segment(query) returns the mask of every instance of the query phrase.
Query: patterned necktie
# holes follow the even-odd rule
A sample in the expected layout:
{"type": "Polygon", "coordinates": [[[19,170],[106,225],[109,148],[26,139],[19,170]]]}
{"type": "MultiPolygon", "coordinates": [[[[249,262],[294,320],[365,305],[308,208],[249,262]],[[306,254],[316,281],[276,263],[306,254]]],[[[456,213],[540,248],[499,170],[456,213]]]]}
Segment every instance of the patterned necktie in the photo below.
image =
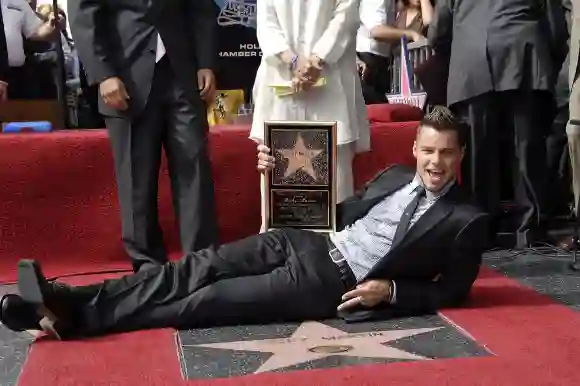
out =
{"type": "Polygon", "coordinates": [[[415,189],[416,194],[412,201],[406,206],[402,215],[398,226],[396,230],[392,245],[396,245],[402,240],[408,229],[412,218],[418,206],[421,199],[425,196],[426,192],[425,188],[422,186],[420,186],[415,189]]]}

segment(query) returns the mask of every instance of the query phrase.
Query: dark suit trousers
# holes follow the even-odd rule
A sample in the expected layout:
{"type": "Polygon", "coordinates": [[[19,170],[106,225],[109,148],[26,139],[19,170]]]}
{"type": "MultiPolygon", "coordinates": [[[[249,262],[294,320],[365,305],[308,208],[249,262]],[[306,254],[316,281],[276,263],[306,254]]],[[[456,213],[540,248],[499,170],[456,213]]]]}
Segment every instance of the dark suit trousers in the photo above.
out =
{"type": "Polygon", "coordinates": [[[528,237],[528,230],[535,233],[540,230],[541,218],[544,214],[546,187],[546,139],[553,115],[551,108],[553,98],[550,93],[539,91],[508,91],[489,93],[457,104],[453,107],[458,113],[471,127],[466,157],[463,164],[462,173],[478,203],[492,215],[499,215],[502,190],[502,171],[511,169],[513,196],[516,207],[513,220],[517,231],[523,238],[528,237]],[[502,144],[506,138],[512,145],[502,155],[502,144]],[[501,161],[502,156],[506,156],[507,163],[501,161]]]}
{"type": "Polygon", "coordinates": [[[570,213],[569,203],[573,201],[573,196],[570,189],[571,184],[570,171],[570,161],[566,128],[569,118],[569,104],[570,90],[568,80],[569,55],[565,61],[559,74],[555,88],[556,106],[555,117],[552,123],[550,132],[547,138],[547,174],[548,178],[547,205],[546,207],[548,216],[569,215],[570,213]]]}
{"type": "Polygon", "coordinates": [[[8,100],[19,100],[32,99],[35,95],[34,91],[38,86],[29,80],[29,66],[24,65],[20,67],[10,67],[7,73],[6,81],[9,85],[8,90],[8,100]]]}
{"type": "Polygon", "coordinates": [[[366,64],[367,68],[364,76],[362,80],[362,85],[364,97],[366,104],[375,104],[387,102],[386,93],[390,92],[391,70],[391,63],[392,61],[390,57],[385,57],[371,53],[365,52],[359,52],[358,55],[361,60],[366,64]]]}
{"type": "MultiPolygon", "coordinates": [[[[206,248],[217,241],[217,230],[214,206],[214,194],[211,167],[207,149],[207,134],[208,130],[205,108],[200,98],[198,105],[193,105],[186,97],[183,89],[175,80],[168,59],[164,58],[156,66],[148,101],[142,113],[132,117],[105,117],[113,150],[122,220],[122,237],[127,250],[133,262],[133,266],[136,271],[144,264],[163,264],[167,259],[162,233],[158,219],[157,197],[159,172],[163,147],[167,158],[174,208],[179,221],[181,243],[184,253],[206,248]]],[[[192,74],[192,87],[195,87],[195,74],[192,74]]]]}
{"type": "MultiPolygon", "coordinates": [[[[120,279],[106,281],[102,284],[89,287],[93,294],[85,299],[83,304],[78,305],[75,314],[81,318],[77,332],[82,335],[88,335],[151,328],[172,327],[182,329],[224,325],[253,324],[328,318],[334,316],[342,295],[346,290],[337,267],[329,257],[327,240],[321,235],[313,232],[296,230],[276,230],[257,235],[215,248],[206,249],[190,253],[177,262],[171,262],[145,269],[120,279]]],[[[87,287],[77,287],[78,292],[87,292],[87,287]]]]}

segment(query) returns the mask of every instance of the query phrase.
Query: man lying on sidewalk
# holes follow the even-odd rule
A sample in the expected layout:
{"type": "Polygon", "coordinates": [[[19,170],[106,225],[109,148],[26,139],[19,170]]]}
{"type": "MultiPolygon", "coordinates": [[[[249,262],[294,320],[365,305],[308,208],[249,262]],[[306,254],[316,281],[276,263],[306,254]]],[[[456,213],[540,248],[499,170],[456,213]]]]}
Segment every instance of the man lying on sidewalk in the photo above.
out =
{"type": "MultiPolygon", "coordinates": [[[[0,320],[12,330],[41,329],[55,337],[63,339],[150,328],[174,327],[180,329],[225,325],[252,324],[330,318],[339,316],[353,320],[367,320],[391,315],[430,313],[444,307],[458,306],[465,300],[478,273],[482,255],[487,246],[487,216],[464,199],[456,180],[456,172],[463,156],[464,139],[461,127],[447,109],[440,107],[425,116],[419,125],[413,151],[417,161],[416,170],[400,166],[391,167],[380,173],[357,194],[337,206],[338,232],[329,235],[296,229],[273,230],[212,249],[202,250],[188,254],[178,261],[165,263],[124,277],[87,286],[75,287],[45,280],[38,263],[32,260],[21,260],[18,269],[19,295],[7,295],[2,299],[0,320]]],[[[263,171],[272,168],[274,160],[268,148],[258,147],[258,168],[263,171]]]]}

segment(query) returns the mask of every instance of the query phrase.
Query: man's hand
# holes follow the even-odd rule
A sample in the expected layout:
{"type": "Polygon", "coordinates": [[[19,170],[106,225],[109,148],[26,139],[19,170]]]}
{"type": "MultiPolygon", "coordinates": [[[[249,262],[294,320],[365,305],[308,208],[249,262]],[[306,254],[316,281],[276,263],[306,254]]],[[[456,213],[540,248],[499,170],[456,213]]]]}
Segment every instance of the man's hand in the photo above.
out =
{"type": "Polygon", "coordinates": [[[392,288],[392,282],[389,280],[370,280],[358,285],[355,289],[354,289],[346,293],[342,296],[342,303],[337,308],[338,311],[342,311],[357,306],[373,307],[382,302],[390,300],[392,288]]]}
{"type": "MultiPolygon", "coordinates": [[[[47,21],[40,26],[37,30],[30,38],[38,40],[51,40],[56,31],[60,31],[65,23],[64,18],[60,15],[58,15],[58,19],[55,19],[54,14],[50,13],[47,21]]],[[[60,40],[57,41],[60,43],[60,40]]]]}
{"type": "Polygon", "coordinates": [[[124,111],[128,109],[128,104],[127,100],[130,98],[127,92],[124,84],[119,78],[115,77],[111,77],[101,82],[99,87],[100,93],[106,105],[112,108],[119,110],[124,111]]]}
{"type": "Polygon", "coordinates": [[[6,101],[8,98],[8,84],[4,82],[0,81],[0,101],[6,101]]]}
{"type": "Polygon", "coordinates": [[[201,98],[205,101],[209,101],[213,99],[215,93],[216,87],[216,82],[214,74],[212,70],[208,69],[201,69],[197,71],[197,75],[198,89],[199,89],[201,98]]]}
{"type": "Polygon", "coordinates": [[[270,149],[264,145],[260,144],[257,148],[258,152],[257,159],[258,157],[257,167],[260,172],[265,172],[273,169],[275,162],[275,158],[270,155],[270,149]]]}

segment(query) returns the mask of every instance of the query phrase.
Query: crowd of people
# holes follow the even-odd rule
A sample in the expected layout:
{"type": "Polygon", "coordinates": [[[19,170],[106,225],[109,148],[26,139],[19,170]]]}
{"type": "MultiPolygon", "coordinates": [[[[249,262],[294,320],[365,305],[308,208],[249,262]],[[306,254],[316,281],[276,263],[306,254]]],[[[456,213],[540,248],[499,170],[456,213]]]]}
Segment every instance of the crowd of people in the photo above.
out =
{"type": "Polygon", "coordinates": [[[88,84],[85,73],[76,51],[75,44],[66,27],[67,17],[64,10],[57,9],[56,16],[52,4],[37,5],[37,0],[3,0],[0,33],[0,48],[3,60],[0,64],[0,79],[4,82],[0,89],[0,100],[55,100],[59,98],[66,100],[67,110],[67,127],[78,128],[102,127],[102,120],[98,113],[97,88],[88,84]],[[62,47],[62,60],[57,51],[62,47]]]}
{"type": "MultiPolygon", "coordinates": [[[[135,270],[134,274],[81,288],[47,281],[37,260],[22,260],[19,265],[19,295],[6,295],[0,303],[0,319],[13,330],[40,329],[55,337],[64,338],[168,326],[178,328],[340,317],[353,321],[430,312],[463,304],[478,273],[484,251],[494,245],[493,235],[506,228],[516,235],[513,245],[521,249],[547,239],[546,224],[559,211],[570,211],[567,185],[548,182],[566,179],[566,173],[548,169],[569,149],[573,176],[579,173],[577,139],[579,131],[576,81],[580,39],[571,3],[542,0],[399,0],[309,0],[257,0],[257,38],[263,54],[253,89],[254,112],[250,137],[257,144],[257,167],[266,176],[276,163],[264,141],[264,121],[337,121],[337,231],[329,235],[296,229],[271,230],[230,244],[218,245],[212,176],[207,151],[206,103],[210,102],[217,86],[214,72],[217,53],[215,4],[212,0],[135,2],[116,0],[114,5],[85,0],[76,0],[68,9],[75,51],[87,74],[88,84],[98,88],[99,108],[110,134],[121,210],[122,238],[135,270]],[[444,93],[447,106],[432,106],[419,124],[412,152],[416,159],[415,169],[398,166],[388,168],[355,193],[352,165],[354,154],[372,149],[365,103],[386,103],[393,54],[403,36],[411,41],[427,41],[436,54],[421,66],[425,80],[445,66],[449,75],[430,80],[427,95],[444,93]],[[176,262],[168,261],[157,217],[157,184],[162,148],[167,156],[184,257],[176,262]],[[291,95],[280,97],[274,92],[272,84],[290,84],[291,95]],[[514,204],[509,211],[502,204],[506,190],[514,204]],[[562,78],[570,69],[571,94],[562,78]]],[[[50,16],[25,26],[26,37],[42,37],[54,34],[59,22],[50,16]]],[[[1,0],[5,24],[10,5],[23,0],[1,0]]],[[[574,178],[573,191],[578,196],[580,179],[574,178]]],[[[8,98],[12,88],[12,78],[8,78],[8,98]]],[[[71,44],[64,34],[60,44],[71,44]]],[[[37,17],[30,9],[21,13],[37,17]]],[[[580,21],[580,2],[576,8],[580,21]]]]}

